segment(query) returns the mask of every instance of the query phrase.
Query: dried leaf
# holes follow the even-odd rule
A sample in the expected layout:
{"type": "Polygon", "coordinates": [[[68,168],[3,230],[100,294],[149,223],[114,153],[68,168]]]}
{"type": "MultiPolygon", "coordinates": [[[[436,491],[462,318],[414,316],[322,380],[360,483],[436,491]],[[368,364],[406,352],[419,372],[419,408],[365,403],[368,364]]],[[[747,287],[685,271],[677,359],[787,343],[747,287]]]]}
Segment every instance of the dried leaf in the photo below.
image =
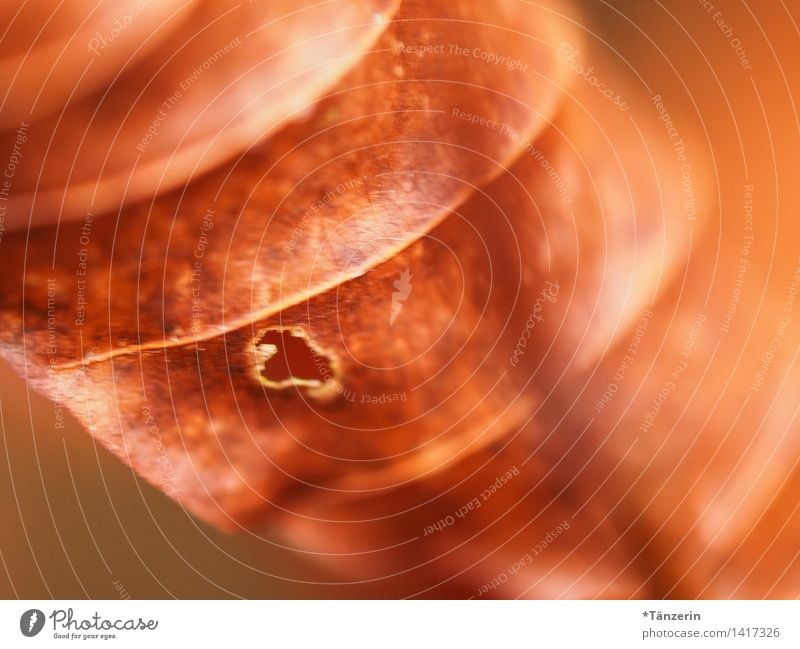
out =
{"type": "MultiPolygon", "coordinates": [[[[410,463],[437,466],[436,453],[451,454],[475,424],[468,418],[449,435],[440,431],[460,412],[480,423],[501,405],[516,419],[531,405],[523,400],[506,408],[509,392],[503,385],[472,415],[473,405],[499,377],[493,371],[470,382],[483,357],[481,342],[490,333],[469,301],[448,330],[454,283],[470,282],[470,301],[486,293],[485,277],[476,268],[463,275],[451,253],[424,236],[478,186],[497,176],[520,151],[518,143],[506,136],[487,137],[481,117],[529,139],[542,129],[557,99],[560,68],[552,57],[553,40],[566,31],[550,13],[509,2],[492,8],[467,4],[409,2],[364,62],[319,106],[308,124],[286,127],[259,150],[180,192],[122,213],[118,219],[96,219],[8,238],[10,273],[2,279],[3,351],[39,390],[64,401],[104,443],[147,478],[171,492],[194,511],[218,524],[262,521],[267,498],[278,498],[295,480],[330,480],[353,467],[353,460],[370,460],[369,481],[406,474],[391,457],[410,452],[410,463]],[[381,382],[335,340],[339,325],[331,318],[336,286],[362,276],[346,289],[341,309],[353,343],[379,359],[378,367],[407,362],[446,335],[436,349],[386,383],[409,393],[380,414],[348,406],[345,393],[319,394],[312,382],[308,396],[331,410],[324,426],[305,418],[288,434],[281,420],[307,414],[302,395],[265,381],[259,370],[275,351],[262,337],[270,326],[306,326],[309,344],[321,352],[339,388],[374,396],[381,382]],[[451,54],[422,56],[410,44],[422,46],[451,43],[529,60],[530,76],[451,54]],[[390,287],[425,258],[413,282],[425,283],[425,299],[408,301],[398,318],[386,291],[386,309],[375,301],[374,285],[390,287]],[[429,423],[400,416],[415,433],[405,438],[401,429],[378,440],[373,430],[383,420],[391,422],[403,411],[428,414],[429,423]],[[414,344],[386,346],[392,327],[415,321],[414,344]],[[439,360],[473,340],[476,346],[446,374],[437,371],[439,360]],[[462,381],[465,386],[449,400],[458,407],[448,412],[433,406],[462,381]],[[306,458],[302,444],[334,454],[334,458],[306,458]],[[25,255],[28,249],[54,250],[55,259],[32,259],[25,255]],[[445,301],[435,317],[429,305],[437,292],[445,301]],[[423,447],[430,437],[442,438],[430,452],[423,447]],[[409,395],[426,378],[437,382],[409,395]],[[372,274],[363,274],[389,258],[388,265],[372,274]],[[342,440],[341,428],[356,430],[342,440]],[[304,307],[314,318],[299,319],[304,307]]],[[[465,236],[480,245],[470,224],[454,220],[441,235],[451,248],[471,255],[465,236]]],[[[492,257],[476,259],[485,267],[492,257]]]]}

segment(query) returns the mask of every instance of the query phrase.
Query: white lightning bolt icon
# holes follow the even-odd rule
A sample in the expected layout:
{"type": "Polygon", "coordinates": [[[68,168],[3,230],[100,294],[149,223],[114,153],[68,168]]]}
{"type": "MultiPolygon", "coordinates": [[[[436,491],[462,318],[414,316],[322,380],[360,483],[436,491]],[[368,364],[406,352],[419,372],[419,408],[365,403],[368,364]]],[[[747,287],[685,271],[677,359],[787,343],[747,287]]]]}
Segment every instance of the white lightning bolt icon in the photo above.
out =
{"type": "Polygon", "coordinates": [[[32,630],[38,619],[38,615],[35,611],[31,613],[29,620],[29,632],[32,631],[32,630]]]}

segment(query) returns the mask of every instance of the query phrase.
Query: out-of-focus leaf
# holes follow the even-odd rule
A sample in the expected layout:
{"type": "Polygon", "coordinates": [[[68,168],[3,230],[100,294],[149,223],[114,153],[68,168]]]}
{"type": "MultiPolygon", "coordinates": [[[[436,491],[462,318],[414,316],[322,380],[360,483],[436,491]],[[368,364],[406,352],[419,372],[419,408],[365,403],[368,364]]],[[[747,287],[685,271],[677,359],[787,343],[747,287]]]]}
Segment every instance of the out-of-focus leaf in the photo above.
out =
{"type": "Polygon", "coordinates": [[[170,46],[151,51],[141,62],[131,65],[124,58],[116,62],[121,72],[106,89],[30,126],[8,204],[8,226],[27,226],[31,213],[33,225],[83,217],[88,212],[98,215],[172,189],[208,170],[258,142],[288,120],[299,119],[310,110],[320,94],[330,89],[376,40],[400,0],[272,1],[204,0],[169,38],[170,46]]]}
{"type": "Polygon", "coordinates": [[[0,115],[0,128],[7,129],[42,118],[83,97],[110,81],[124,65],[131,65],[164,41],[192,12],[197,3],[193,0],[168,0],[157,2],[143,2],[139,0],[106,0],[98,3],[60,2],[53,0],[7,0],[0,5],[0,23],[3,27],[2,50],[0,57],[0,84],[4,93],[0,115]]]}
{"type": "Polygon", "coordinates": [[[602,592],[606,597],[627,598],[641,585],[641,562],[631,561],[627,546],[619,541],[620,532],[597,505],[583,506],[591,493],[582,488],[582,482],[570,476],[573,469],[538,451],[542,431],[534,425],[458,465],[450,471],[373,498],[360,499],[326,498],[305,500],[297,511],[280,519],[281,530],[297,549],[346,579],[377,581],[387,597],[532,598],[593,598],[602,592]]]}

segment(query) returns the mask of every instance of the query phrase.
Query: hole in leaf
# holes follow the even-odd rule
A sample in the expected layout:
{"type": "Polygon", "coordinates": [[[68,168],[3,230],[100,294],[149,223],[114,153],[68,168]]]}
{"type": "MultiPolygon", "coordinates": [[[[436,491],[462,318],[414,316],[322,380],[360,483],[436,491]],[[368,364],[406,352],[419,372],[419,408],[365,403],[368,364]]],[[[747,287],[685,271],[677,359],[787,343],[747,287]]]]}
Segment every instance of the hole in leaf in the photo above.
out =
{"type": "Polygon", "coordinates": [[[257,341],[256,350],[259,361],[258,371],[260,382],[271,389],[283,389],[293,386],[308,388],[309,395],[319,398],[331,396],[336,393],[337,377],[331,358],[309,339],[301,328],[268,329],[257,341]]]}

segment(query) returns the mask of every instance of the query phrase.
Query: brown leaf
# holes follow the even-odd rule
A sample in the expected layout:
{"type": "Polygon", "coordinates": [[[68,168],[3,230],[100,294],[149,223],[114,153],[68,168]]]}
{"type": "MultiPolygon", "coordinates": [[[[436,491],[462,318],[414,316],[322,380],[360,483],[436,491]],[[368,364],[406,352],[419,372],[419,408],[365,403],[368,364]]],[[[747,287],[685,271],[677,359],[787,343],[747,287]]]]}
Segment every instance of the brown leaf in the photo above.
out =
{"type": "MultiPolygon", "coordinates": [[[[442,459],[477,448],[499,435],[531,408],[531,396],[514,399],[517,387],[503,376],[507,368],[484,363],[495,337],[489,312],[507,308],[493,292],[492,267],[504,255],[518,215],[506,215],[502,231],[489,212],[477,225],[453,215],[433,237],[429,232],[478,186],[497,176],[522,151],[515,137],[487,132],[487,122],[532,140],[555,107],[562,70],[552,55],[553,40],[568,32],[547,10],[534,11],[513,1],[490,9],[482,4],[408,3],[373,51],[317,109],[310,123],[286,128],[259,150],[179,193],[113,218],[40,231],[8,240],[12,272],[3,278],[3,351],[39,390],[64,401],[110,449],[199,514],[221,525],[261,522],[268,504],[301,481],[389,485],[412,474],[440,468],[442,459]],[[269,328],[303,327],[308,343],[322,355],[334,382],[307,378],[301,392],[264,381],[260,370],[273,351],[263,337],[269,328]],[[449,52],[422,56],[410,44],[438,47],[442,42],[527,60],[531,72],[485,64],[449,52]],[[408,269],[418,290],[395,315],[392,295],[408,269]],[[366,409],[349,404],[349,394],[379,398],[391,391],[391,407],[366,409]],[[29,249],[55,249],[56,261],[27,258],[29,249]],[[321,411],[313,419],[304,398],[321,411]],[[407,343],[397,342],[405,322],[407,343]]],[[[507,281],[522,274],[518,251],[501,274],[507,281]]]]}

